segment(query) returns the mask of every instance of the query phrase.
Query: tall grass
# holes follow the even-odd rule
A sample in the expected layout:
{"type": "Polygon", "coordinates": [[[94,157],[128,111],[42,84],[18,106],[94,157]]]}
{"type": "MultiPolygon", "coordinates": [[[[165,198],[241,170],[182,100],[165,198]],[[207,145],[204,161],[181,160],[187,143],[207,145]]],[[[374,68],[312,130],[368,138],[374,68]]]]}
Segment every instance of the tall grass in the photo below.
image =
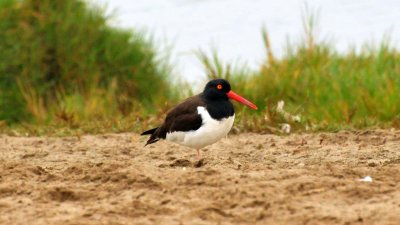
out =
{"type": "MultiPolygon", "coordinates": [[[[345,53],[338,53],[332,45],[323,41],[316,42],[312,19],[305,24],[305,37],[303,41],[297,44],[292,44],[286,47],[287,51],[282,57],[276,57],[272,50],[270,40],[267,32],[263,30],[263,35],[266,52],[266,58],[258,70],[252,71],[247,69],[232,70],[233,66],[229,64],[223,64],[216,55],[210,56],[200,53],[200,58],[208,72],[210,78],[218,74],[229,79],[233,83],[233,87],[255,102],[262,109],[256,114],[242,108],[239,114],[240,126],[243,130],[262,131],[275,131],[274,128],[280,128],[283,123],[289,123],[295,128],[303,130],[336,130],[346,128],[364,128],[374,126],[398,126],[400,117],[400,52],[388,42],[384,42],[377,46],[365,45],[360,51],[352,50],[345,53]],[[284,102],[286,111],[277,110],[277,104],[280,100],[284,102]]],[[[237,64],[235,68],[241,68],[237,64]]]]}
{"type": "MultiPolygon", "coordinates": [[[[160,123],[168,109],[184,96],[182,88],[172,85],[168,78],[172,69],[165,58],[160,57],[151,41],[138,31],[129,31],[109,26],[101,8],[89,7],[81,0],[42,0],[1,0],[0,5],[0,87],[0,130],[19,135],[26,133],[38,135],[49,134],[63,135],[84,133],[113,132],[138,130],[160,123]],[[16,128],[8,129],[10,125],[19,124],[16,128]]],[[[350,50],[345,53],[338,53],[332,44],[317,40],[313,28],[315,20],[311,17],[305,21],[304,39],[299,43],[286,46],[287,52],[278,58],[272,50],[272,44],[266,31],[262,31],[266,53],[265,61],[256,69],[249,69],[243,64],[222,62],[216,51],[210,56],[201,51],[197,54],[204,66],[209,78],[223,77],[229,80],[236,91],[260,106],[257,112],[238,105],[236,110],[238,121],[235,131],[278,132],[286,131],[288,123],[295,130],[336,130],[346,128],[364,128],[374,126],[400,126],[400,52],[386,41],[377,46],[365,45],[360,51],[350,50]]]]}
{"type": "Polygon", "coordinates": [[[169,76],[171,69],[166,58],[162,58],[148,37],[136,30],[130,31],[109,26],[103,9],[98,7],[90,6],[85,2],[80,0],[1,0],[0,5],[0,121],[5,121],[9,124],[22,123],[32,123],[43,124],[61,120],[72,126],[79,126],[80,122],[124,117],[139,112],[143,115],[147,112],[155,113],[154,106],[159,106],[176,97],[176,93],[169,81],[169,76]]]}

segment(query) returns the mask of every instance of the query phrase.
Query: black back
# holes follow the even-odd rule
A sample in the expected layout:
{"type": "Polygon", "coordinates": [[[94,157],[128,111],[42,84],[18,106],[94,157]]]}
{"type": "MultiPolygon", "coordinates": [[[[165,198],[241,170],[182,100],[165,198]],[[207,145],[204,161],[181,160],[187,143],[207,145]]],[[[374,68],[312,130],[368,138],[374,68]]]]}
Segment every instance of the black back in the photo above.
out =
{"type": "Polygon", "coordinates": [[[234,115],[234,109],[232,104],[226,94],[231,90],[230,84],[226,80],[220,79],[216,79],[208,82],[204,89],[204,91],[200,94],[189,98],[175,107],[168,113],[164,122],[160,127],[143,132],[142,135],[147,135],[151,134],[150,138],[145,145],[156,142],[160,139],[165,139],[167,133],[177,131],[187,131],[196,130],[200,128],[203,122],[200,114],[198,114],[197,107],[201,106],[205,107],[208,112],[213,119],[220,120],[234,115]]]}

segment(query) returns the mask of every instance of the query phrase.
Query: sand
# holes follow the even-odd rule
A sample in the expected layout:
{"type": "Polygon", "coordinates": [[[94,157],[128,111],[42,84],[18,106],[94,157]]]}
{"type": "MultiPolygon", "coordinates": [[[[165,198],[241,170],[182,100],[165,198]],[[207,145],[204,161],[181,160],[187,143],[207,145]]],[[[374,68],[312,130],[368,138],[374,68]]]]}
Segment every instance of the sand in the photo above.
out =
{"type": "Polygon", "coordinates": [[[116,134],[60,138],[46,137],[18,137],[0,136],[0,224],[192,224],[400,224],[400,131],[390,130],[376,130],[372,131],[308,134],[296,134],[285,136],[250,134],[231,135],[203,151],[204,160],[199,163],[196,159],[196,151],[163,141],[144,147],[145,139],[135,134],[116,134]],[[360,181],[364,176],[371,176],[372,182],[360,181]]]}

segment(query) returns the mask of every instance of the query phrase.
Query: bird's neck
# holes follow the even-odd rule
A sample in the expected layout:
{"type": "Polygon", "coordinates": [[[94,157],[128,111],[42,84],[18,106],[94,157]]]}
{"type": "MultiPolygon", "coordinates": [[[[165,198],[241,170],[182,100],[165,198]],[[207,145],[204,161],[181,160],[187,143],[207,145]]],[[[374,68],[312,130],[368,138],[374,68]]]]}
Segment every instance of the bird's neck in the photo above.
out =
{"type": "Polygon", "coordinates": [[[208,112],[213,119],[219,120],[230,117],[234,115],[234,109],[232,104],[227,97],[226,99],[223,98],[204,98],[204,100],[206,104],[206,108],[208,112]]]}

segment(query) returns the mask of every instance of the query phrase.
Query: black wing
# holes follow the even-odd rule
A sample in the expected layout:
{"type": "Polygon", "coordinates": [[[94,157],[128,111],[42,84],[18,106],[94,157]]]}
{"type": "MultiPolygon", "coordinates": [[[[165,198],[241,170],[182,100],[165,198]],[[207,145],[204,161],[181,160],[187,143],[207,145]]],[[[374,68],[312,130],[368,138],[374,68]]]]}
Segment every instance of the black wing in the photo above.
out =
{"type": "Polygon", "coordinates": [[[205,106],[204,102],[200,95],[189,98],[174,108],[168,113],[164,122],[160,127],[149,130],[142,133],[142,135],[151,134],[149,139],[145,145],[151,144],[156,142],[160,139],[165,139],[167,133],[177,131],[184,131],[197,130],[202,124],[202,119],[197,110],[197,106],[205,106]]]}

